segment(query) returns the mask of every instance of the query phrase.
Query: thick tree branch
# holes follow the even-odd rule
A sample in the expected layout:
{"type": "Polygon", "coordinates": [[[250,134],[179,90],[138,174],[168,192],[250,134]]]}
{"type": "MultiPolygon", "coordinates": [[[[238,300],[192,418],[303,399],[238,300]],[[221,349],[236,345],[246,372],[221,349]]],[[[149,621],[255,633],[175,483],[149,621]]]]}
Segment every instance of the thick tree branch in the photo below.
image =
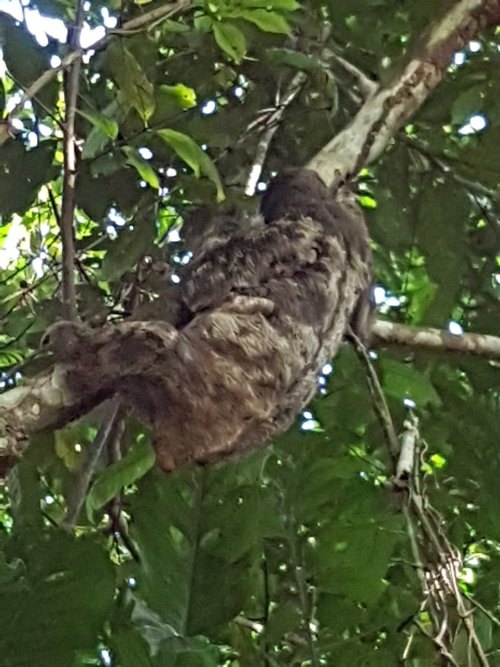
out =
{"type": "Polygon", "coordinates": [[[319,174],[327,184],[334,186],[352,177],[364,166],[380,156],[403,123],[420,107],[444,76],[455,52],[460,49],[481,30],[500,21],[500,0],[460,0],[451,6],[445,14],[430,25],[409,55],[395,73],[391,80],[366,101],[350,124],[313,157],[308,166],[319,174]]]}
{"type": "Polygon", "coordinates": [[[406,346],[412,349],[426,349],[438,351],[452,351],[462,353],[471,354],[489,359],[500,359],[500,337],[475,333],[468,333],[461,335],[454,335],[444,330],[403,325],[377,319],[373,327],[373,331],[375,346],[386,345],[406,346]]]}
{"type": "MultiPolygon", "coordinates": [[[[68,388],[66,381],[67,370],[63,364],[56,364],[52,369],[30,380],[23,386],[12,389],[0,395],[0,473],[11,465],[10,463],[21,455],[26,445],[26,441],[30,434],[47,429],[60,427],[85,414],[105,399],[112,397],[104,392],[100,394],[95,387],[85,391],[84,389],[77,395],[68,388]]],[[[478,334],[466,334],[455,336],[443,330],[414,327],[377,320],[373,326],[374,346],[394,345],[399,346],[406,346],[410,349],[424,349],[472,354],[488,359],[500,359],[500,337],[478,334]]]]}

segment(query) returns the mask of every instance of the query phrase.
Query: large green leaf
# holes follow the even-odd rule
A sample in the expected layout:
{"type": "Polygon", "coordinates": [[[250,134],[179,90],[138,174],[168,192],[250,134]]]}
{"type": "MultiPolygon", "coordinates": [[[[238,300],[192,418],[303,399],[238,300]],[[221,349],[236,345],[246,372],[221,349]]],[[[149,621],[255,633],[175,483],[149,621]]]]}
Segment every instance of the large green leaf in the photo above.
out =
{"type": "Polygon", "coordinates": [[[120,493],[125,487],[135,482],[146,474],[153,466],[155,462],[155,454],[148,442],[144,439],[140,439],[131,447],[124,458],[102,471],[94,482],[86,500],[87,514],[92,515],[93,511],[101,508],[120,493]]]}
{"type": "Polygon", "coordinates": [[[122,149],[127,157],[127,164],[135,168],[138,173],[143,180],[154,189],[159,189],[160,183],[157,175],[155,172],[145,159],[141,157],[139,153],[134,148],[127,146],[122,149]]]}
{"type": "Polygon", "coordinates": [[[275,33],[289,34],[291,29],[285,18],[276,12],[265,10],[267,9],[252,9],[250,10],[242,10],[238,12],[238,16],[258,26],[262,31],[275,33]]]}
{"type": "Polygon", "coordinates": [[[14,212],[23,213],[33,201],[41,185],[51,179],[54,173],[51,167],[55,149],[55,143],[49,140],[42,142],[37,146],[29,149],[24,145],[22,139],[10,139],[0,147],[0,193],[0,215],[9,215],[14,212]]]}
{"type": "Polygon", "coordinates": [[[229,21],[225,21],[218,23],[213,23],[212,28],[215,40],[220,48],[233,60],[239,64],[246,52],[247,45],[245,36],[242,31],[229,21]]]}
{"type": "Polygon", "coordinates": [[[425,190],[425,196],[421,196],[418,203],[418,222],[416,226],[416,238],[424,254],[429,275],[439,288],[434,297],[431,310],[427,312],[429,324],[443,326],[451,316],[451,311],[461,287],[461,280],[465,267],[464,258],[467,245],[466,230],[471,207],[468,195],[449,180],[444,183],[428,184],[425,190]]]}
{"type": "Polygon", "coordinates": [[[183,637],[212,632],[221,624],[230,620],[240,611],[255,583],[254,552],[258,530],[253,502],[238,494],[241,485],[236,478],[225,480],[220,471],[213,473],[188,471],[165,476],[153,473],[144,478],[130,508],[135,518],[130,532],[141,548],[141,563],[134,575],[138,582],[136,593],[167,624],[183,637]],[[159,567],[162,572],[161,582],[155,577],[159,567]],[[152,503],[156,508],[154,515],[149,511],[152,503]],[[233,498],[226,496],[233,489],[233,498]],[[223,496],[227,501],[221,504],[223,496]]]}
{"type": "Polygon", "coordinates": [[[116,139],[118,132],[118,123],[114,119],[103,113],[92,111],[77,110],[79,114],[86,118],[90,122],[106,136],[111,139],[116,139]]]}
{"type": "Polygon", "coordinates": [[[225,197],[220,177],[215,165],[208,155],[194,142],[192,138],[185,134],[171,129],[166,129],[162,130],[158,130],[158,134],[193,171],[197,177],[203,175],[209,178],[213,182],[216,187],[217,193],[217,201],[222,202],[225,197]]]}
{"type": "Polygon", "coordinates": [[[116,280],[133,267],[139,259],[151,249],[156,233],[155,219],[156,208],[146,197],[141,207],[132,220],[131,224],[120,230],[117,239],[109,243],[109,248],[102,263],[102,277],[110,282],[116,280]]]}
{"type": "Polygon", "coordinates": [[[326,593],[344,596],[349,599],[373,605],[386,588],[385,577],[390,565],[390,557],[401,536],[400,532],[402,525],[401,517],[390,517],[378,518],[365,522],[361,520],[352,522],[332,522],[321,531],[318,540],[318,548],[314,556],[317,566],[319,590],[326,593]]]}
{"type": "Polygon", "coordinates": [[[154,111],[154,90],[153,86],[146,75],[140,64],[132,53],[121,41],[113,41],[107,50],[107,56],[113,76],[120,89],[125,103],[136,110],[145,124],[152,115],[154,111]]]}
{"type": "Polygon", "coordinates": [[[0,621],[3,629],[0,637],[1,663],[6,667],[26,667],[34,665],[50,665],[54,667],[67,667],[74,664],[75,655],[79,652],[89,651],[97,655],[98,639],[113,602],[115,582],[113,568],[104,549],[91,537],[81,537],[77,539],[57,530],[51,530],[40,533],[31,531],[20,532],[7,545],[8,562],[3,562],[0,589],[0,621]]]}
{"type": "Polygon", "coordinates": [[[383,387],[385,392],[394,399],[402,401],[406,398],[408,398],[415,402],[418,408],[422,408],[429,404],[437,406],[441,405],[441,400],[433,386],[431,381],[409,364],[400,362],[389,358],[384,357],[380,362],[380,366],[383,374],[383,387]]]}
{"type": "MultiPolygon", "coordinates": [[[[0,40],[6,66],[15,81],[26,88],[45,72],[50,69],[50,60],[48,51],[40,46],[36,41],[33,36],[24,26],[17,24],[13,18],[4,12],[0,12],[0,40]]],[[[58,88],[58,83],[54,78],[40,90],[34,101],[37,113],[43,116],[55,105],[58,88]]]]}

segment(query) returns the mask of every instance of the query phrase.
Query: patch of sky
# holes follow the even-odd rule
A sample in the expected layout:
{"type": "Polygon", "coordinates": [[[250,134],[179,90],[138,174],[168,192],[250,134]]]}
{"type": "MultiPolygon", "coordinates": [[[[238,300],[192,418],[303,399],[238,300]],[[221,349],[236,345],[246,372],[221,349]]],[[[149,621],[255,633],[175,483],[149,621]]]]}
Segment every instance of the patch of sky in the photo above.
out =
{"type": "Polygon", "coordinates": [[[203,105],[201,108],[201,113],[204,115],[210,115],[216,112],[217,108],[217,103],[213,100],[207,100],[203,105]]]}
{"type": "Polygon", "coordinates": [[[306,431],[313,431],[318,430],[319,426],[319,424],[317,421],[313,419],[308,419],[310,420],[305,420],[301,425],[301,430],[306,431]]]}
{"type": "Polygon", "coordinates": [[[456,336],[460,336],[464,334],[463,328],[458,322],[454,321],[450,321],[448,324],[448,329],[449,333],[456,336]]]}
{"type": "Polygon", "coordinates": [[[153,157],[153,152],[147,147],[141,147],[137,149],[139,154],[144,160],[151,160],[153,157]]]}
{"type": "Polygon", "coordinates": [[[478,133],[482,131],[487,127],[488,123],[488,118],[483,114],[479,113],[475,114],[469,118],[468,122],[458,129],[458,135],[465,136],[478,133]]]}
{"type": "Polygon", "coordinates": [[[399,308],[403,302],[401,298],[393,295],[382,286],[378,285],[373,288],[373,299],[375,304],[381,313],[387,312],[392,308],[399,308]]]}
{"type": "MultiPolygon", "coordinates": [[[[68,33],[67,28],[61,19],[45,16],[37,10],[23,4],[18,0],[0,0],[0,10],[9,14],[19,21],[26,21],[27,30],[32,33],[39,44],[44,47],[48,45],[50,37],[62,43],[67,41],[68,33]]],[[[80,45],[86,49],[105,36],[106,30],[115,28],[117,24],[117,17],[110,14],[109,8],[101,8],[102,25],[91,27],[88,23],[84,23],[81,34],[80,45]]],[[[60,59],[56,56],[52,56],[51,66],[56,67],[60,65],[60,59]]],[[[90,3],[85,3],[87,12],[90,7],[90,3]]]]}
{"type": "Polygon", "coordinates": [[[102,648],[99,652],[99,656],[103,666],[106,667],[112,667],[113,663],[111,652],[107,649],[102,648]]]}

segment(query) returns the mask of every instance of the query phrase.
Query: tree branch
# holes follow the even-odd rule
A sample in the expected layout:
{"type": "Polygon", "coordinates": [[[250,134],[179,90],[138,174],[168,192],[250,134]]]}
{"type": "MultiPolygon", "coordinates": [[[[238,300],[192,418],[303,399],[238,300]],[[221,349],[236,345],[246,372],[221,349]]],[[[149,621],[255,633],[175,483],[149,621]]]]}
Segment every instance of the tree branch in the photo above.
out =
{"type": "Polygon", "coordinates": [[[379,84],[368,77],[368,76],[352,63],[341,56],[332,52],[330,59],[345,73],[353,80],[357,87],[363,102],[366,101],[371,97],[372,97],[379,88],[379,84]]]}
{"type": "Polygon", "coordinates": [[[62,196],[61,218],[60,223],[63,259],[62,264],[62,277],[63,301],[67,319],[76,320],[77,314],[76,295],[74,277],[75,258],[74,237],[74,218],[76,202],[75,195],[77,160],[75,130],[75,117],[81,68],[81,61],[80,38],[84,17],[83,0],[77,0],[75,15],[75,22],[70,31],[69,39],[70,53],[77,53],[77,58],[69,68],[65,80],[65,117],[63,139],[64,169],[62,196]]]}
{"type": "Polygon", "coordinates": [[[500,21],[500,0],[458,0],[437,20],[430,25],[389,82],[377,90],[364,104],[351,122],[310,160],[308,167],[314,170],[330,185],[335,186],[351,178],[365,165],[372,162],[381,155],[404,122],[420,107],[444,76],[455,52],[463,47],[481,30],[500,21]]]}
{"type": "MultiPolygon", "coordinates": [[[[460,48],[482,28],[500,20],[500,0],[459,0],[442,18],[431,25],[391,82],[379,89],[367,100],[349,126],[320,151],[309,164],[329,183],[338,183],[353,175],[366,162],[372,161],[384,150],[399,127],[423,102],[444,75],[454,51],[460,48]]],[[[47,428],[57,428],[82,415],[110,396],[98,387],[92,387],[76,396],[69,389],[66,383],[66,367],[57,363],[53,368],[21,386],[0,395],[0,467],[5,467],[9,460],[21,455],[28,434],[47,428]]],[[[392,344],[439,350],[450,350],[478,355],[490,359],[500,359],[500,338],[478,334],[453,335],[436,329],[415,328],[378,320],[373,329],[375,342],[380,345],[392,344]]],[[[171,4],[156,9],[124,25],[118,34],[127,34],[164,18],[189,6],[190,0],[177,0],[171,4]]],[[[26,100],[35,95],[55,76],[58,70],[49,70],[31,85],[16,109],[22,108],[26,100]]],[[[83,51],[77,48],[66,56],[59,69],[66,69],[80,59],[83,51]]],[[[67,116],[66,139],[74,151],[74,128],[67,116]]],[[[91,47],[95,50],[103,47],[115,33],[110,33],[91,47]]],[[[76,98],[67,97],[67,113],[71,106],[74,114],[76,98]]],[[[68,161],[68,176],[75,173],[68,161]]]]}
{"type": "Polygon", "coordinates": [[[295,98],[301,90],[307,78],[305,72],[298,72],[292,79],[277,107],[272,112],[265,121],[265,129],[258,143],[253,164],[245,188],[245,194],[252,197],[255,193],[256,187],[260,178],[265,160],[272,140],[279,127],[280,123],[287,108],[295,98]]]}
{"type": "Polygon", "coordinates": [[[95,470],[105,446],[112,440],[121,436],[124,409],[121,405],[119,400],[115,398],[108,405],[97,434],[93,443],[88,447],[85,458],[72,486],[68,499],[66,516],[63,520],[62,525],[70,530],[74,527],[82,509],[95,470]]]}
{"type": "MultiPolygon", "coordinates": [[[[94,387],[89,387],[76,396],[68,387],[66,381],[67,368],[63,364],[57,364],[50,369],[23,384],[0,395],[0,473],[9,467],[23,452],[29,435],[47,429],[59,428],[85,414],[111,395],[94,387]]],[[[500,359],[500,337],[480,334],[464,334],[460,336],[453,335],[443,330],[408,326],[377,319],[373,327],[374,347],[386,345],[406,346],[410,349],[424,349],[472,354],[488,359],[500,359]]]]}
{"type": "Polygon", "coordinates": [[[468,333],[460,335],[454,335],[444,330],[432,328],[419,327],[397,324],[382,320],[378,320],[374,323],[372,331],[375,341],[375,346],[380,346],[386,344],[400,346],[406,346],[412,349],[425,349],[439,351],[452,351],[462,353],[471,354],[489,359],[500,359],[500,337],[476,333],[468,333]]]}

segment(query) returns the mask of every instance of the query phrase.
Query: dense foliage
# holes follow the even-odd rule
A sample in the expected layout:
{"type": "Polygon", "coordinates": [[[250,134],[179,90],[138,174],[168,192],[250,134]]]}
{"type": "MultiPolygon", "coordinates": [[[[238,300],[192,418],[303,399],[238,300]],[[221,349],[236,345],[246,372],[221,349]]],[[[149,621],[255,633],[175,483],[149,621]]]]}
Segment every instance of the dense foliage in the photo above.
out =
{"type": "MultiPolygon", "coordinates": [[[[411,485],[416,503],[391,485],[392,463],[362,363],[348,344],[320,380],[321,394],[290,432],[261,452],[211,468],[187,468],[166,476],[155,470],[147,433],[131,418],[95,468],[85,505],[73,530],[61,528],[68,500],[78,491],[82,465],[99,429],[102,409],[57,433],[36,437],[3,486],[0,576],[0,666],[107,665],[119,667],[301,665],[500,665],[499,581],[500,577],[500,488],[498,364],[482,358],[378,348],[371,355],[398,433],[418,418],[417,461],[411,485]]],[[[199,0],[176,4],[169,15],[125,35],[119,31],[83,59],[76,114],[78,150],[75,229],[78,310],[81,318],[95,325],[127,316],[137,303],[148,301],[187,256],[179,225],[192,205],[225,199],[250,208],[256,204],[242,195],[263,132],[297,72],[305,72],[299,93],[285,111],[269,150],[260,189],[283,166],[304,164],[355,115],[361,101],[356,79],[342,64],[339,55],[374,80],[384,81],[438,11],[436,3],[419,0],[304,0],[199,0]]],[[[360,173],[359,192],[373,240],[379,312],[393,321],[494,334],[499,325],[500,265],[498,180],[500,176],[500,47],[491,31],[457,54],[445,80],[377,162],[360,173]]],[[[0,363],[5,390],[48,363],[36,350],[45,328],[62,315],[60,218],[63,183],[63,77],[56,76],[17,111],[0,148],[0,302],[1,306],[0,363]]],[[[21,91],[65,56],[63,24],[43,21],[32,12],[73,25],[75,18],[74,0],[28,0],[15,16],[0,14],[3,61],[0,102],[6,118],[21,98],[21,91]]],[[[119,26],[163,4],[93,0],[84,5],[86,32],[119,26]]],[[[191,226],[192,238],[205,230],[191,226]]]]}

